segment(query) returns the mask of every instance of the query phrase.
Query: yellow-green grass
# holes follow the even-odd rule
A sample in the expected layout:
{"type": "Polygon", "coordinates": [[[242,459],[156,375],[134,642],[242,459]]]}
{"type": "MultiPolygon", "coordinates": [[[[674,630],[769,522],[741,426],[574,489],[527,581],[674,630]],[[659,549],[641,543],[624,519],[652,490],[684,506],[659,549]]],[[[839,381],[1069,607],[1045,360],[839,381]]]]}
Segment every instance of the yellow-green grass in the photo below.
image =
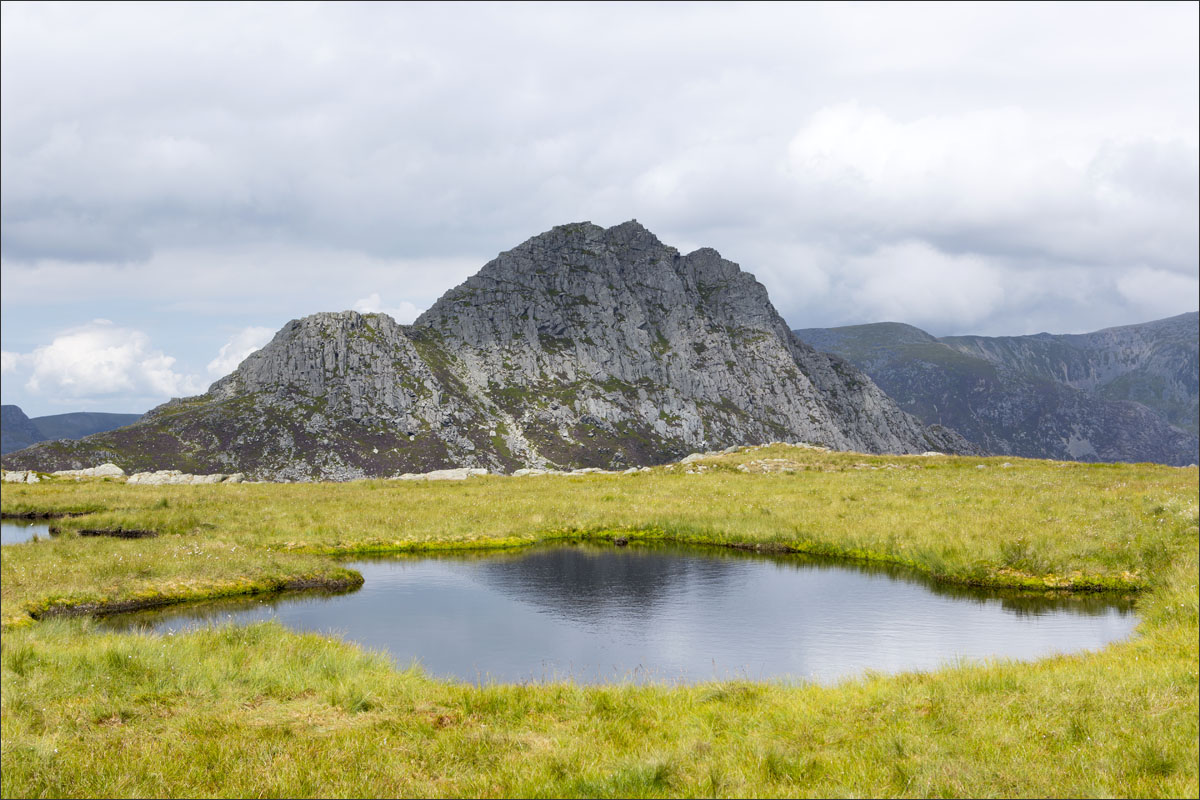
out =
{"type": "Polygon", "coordinates": [[[3,486],[2,511],[106,511],[55,521],[65,532],[51,540],[3,548],[3,795],[852,795],[1195,796],[1197,792],[1197,471],[1148,465],[1070,465],[1024,460],[878,457],[770,447],[638,475],[472,479],[464,483],[359,482],[350,484],[145,487],[98,481],[3,486]],[[552,538],[616,535],[819,552],[904,564],[943,580],[1060,591],[1104,589],[1136,592],[1142,621],[1136,638],[1101,651],[1040,661],[954,667],[929,674],[863,678],[830,688],[734,683],[690,687],[468,686],[434,680],[348,645],[267,625],[166,636],[100,633],[83,620],[32,621],[30,614],[71,607],[195,597],[347,577],[328,553],[510,546],[552,538]],[[78,538],[72,530],[117,526],[157,530],[158,539],[78,538]]]}

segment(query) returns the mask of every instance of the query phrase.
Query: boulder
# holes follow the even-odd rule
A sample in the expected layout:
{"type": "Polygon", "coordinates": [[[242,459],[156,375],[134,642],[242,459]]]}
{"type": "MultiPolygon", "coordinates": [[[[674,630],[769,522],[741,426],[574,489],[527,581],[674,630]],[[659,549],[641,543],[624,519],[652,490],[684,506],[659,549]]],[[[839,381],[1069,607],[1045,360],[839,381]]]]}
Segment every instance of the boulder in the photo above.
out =
{"type": "Polygon", "coordinates": [[[405,473],[395,478],[401,480],[465,480],[469,477],[488,475],[488,470],[483,468],[453,468],[420,473],[405,473]]]}
{"type": "Polygon", "coordinates": [[[229,481],[230,476],[218,473],[203,475],[196,475],[182,472],[178,470],[161,470],[153,472],[146,472],[136,473],[128,478],[128,484],[149,485],[184,485],[213,484],[227,482],[240,482],[242,477],[240,473],[234,473],[239,476],[239,481],[229,481]]]}
{"type": "Polygon", "coordinates": [[[55,477],[70,478],[78,479],[88,477],[122,477],[126,476],[125,470],[109,462],[108,462],[97,466],[89,468],[73,470],[59,470],[52,473],[55,477]]]}

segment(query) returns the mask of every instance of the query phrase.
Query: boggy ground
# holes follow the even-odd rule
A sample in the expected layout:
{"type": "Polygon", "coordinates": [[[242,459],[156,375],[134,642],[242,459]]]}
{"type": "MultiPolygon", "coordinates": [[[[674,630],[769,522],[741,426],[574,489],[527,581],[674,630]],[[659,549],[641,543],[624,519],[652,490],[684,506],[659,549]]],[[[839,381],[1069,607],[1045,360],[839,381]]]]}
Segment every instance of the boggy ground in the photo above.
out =
{"type": "Polygon", "coordinates": [[[1198,725],[1198,470],[1142,465],[1087,465],[1013,459],[869,456],[772,446],[628,476],[482,478],[460,483],[359,482],[350,484],[145,487],[102,481],[4,485],[0,511],[91,512],[55,521],[63,533],[50,540],[5,547],[1,564],[3,795],[360,795],[1197,796],[1198,725]],[[434,680],[351,645],[266,624],[169,636],[101,633],[86,619],[47,619],[73,610],[133,606],[356,579],[324,554],[514,546],[546,539],[620,536],[807,551],[903,564],[946,581],[1058,591],[1109,590],[1138,593],[1139,636],[1094,654],[951,668],[928,674],[869,676],[828,688],[734,682],[685,687],[469,686],[434,680]],[[75,530],[119,527],[157,531],[156,539],[78,537],[75,530]]]}

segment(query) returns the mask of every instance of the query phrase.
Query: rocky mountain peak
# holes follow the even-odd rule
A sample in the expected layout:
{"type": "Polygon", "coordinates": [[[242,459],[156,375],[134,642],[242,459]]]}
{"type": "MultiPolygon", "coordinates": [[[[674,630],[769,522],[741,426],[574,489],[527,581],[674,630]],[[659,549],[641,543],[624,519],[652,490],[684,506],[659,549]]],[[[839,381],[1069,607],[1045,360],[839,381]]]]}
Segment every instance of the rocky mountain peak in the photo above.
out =
{"type": "Polygon", "coordinates": [[[703,320],[715,324],[758,327],[786,340],[787,328],[770,303],[765,289],[753,277],[709,247],[684,256],[662,242],[639,223],[632,221],[606,229],[585,222],[557,227],[501,254],[461,285],[451,290],[415,322],[416,326],[434,328],[477,347],[520,340],[536,345],[555,345],[546,339],[596,342],[616,348],[648,348],[661,338],[684,332],[691,339],[703,320]],[[613,326],[625,330],[620,336],[613,326]]]}
{"type": "Polygon", "coordinates": [[[683,255],[633,220],[606,229],[586,222],[558,226],[498,255],[464,283],[450,290],[410,327],[382,315],[325,312],[288,323],[275,338],[202,396],[167,403],[119,435],[55,454],[55,463],[68,466],[86,449],[129,470],[174,468],[193,473],[242,471],[257,476],[294,479],[359,477],[455,467],[509,470],[519,467],[616,467],[664,462],[697,450],[781,440],[876,452],[970,451],[972,447],[951,431],[924,427],[897,408],[866,376],[841,359],[816,353],[793,336],[756,278],[708,247],[683,255]]]}

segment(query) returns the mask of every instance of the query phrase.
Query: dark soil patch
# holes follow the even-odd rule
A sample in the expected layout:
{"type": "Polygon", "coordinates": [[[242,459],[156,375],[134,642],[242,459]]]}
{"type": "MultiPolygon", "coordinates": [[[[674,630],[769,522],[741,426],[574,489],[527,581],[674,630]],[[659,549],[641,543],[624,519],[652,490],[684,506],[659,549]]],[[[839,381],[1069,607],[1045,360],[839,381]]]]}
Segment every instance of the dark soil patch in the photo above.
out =
{"type": "Polygon", "coordinates": [[[136,539],[143,538],[153,538],[159,535],[156,531],[139,529],[126,529],[118,527],[117,528],[80,529],[77,533],[81,536],[104,536],[118,538],[136,539]]]}
{"type": "Polygon", "coordinates": [[[18,519],[31,520],[64,518],[84,516],[93,512],[49,512],[31,511],[29,512],[0,512],[0,519],[18,519]]]}

